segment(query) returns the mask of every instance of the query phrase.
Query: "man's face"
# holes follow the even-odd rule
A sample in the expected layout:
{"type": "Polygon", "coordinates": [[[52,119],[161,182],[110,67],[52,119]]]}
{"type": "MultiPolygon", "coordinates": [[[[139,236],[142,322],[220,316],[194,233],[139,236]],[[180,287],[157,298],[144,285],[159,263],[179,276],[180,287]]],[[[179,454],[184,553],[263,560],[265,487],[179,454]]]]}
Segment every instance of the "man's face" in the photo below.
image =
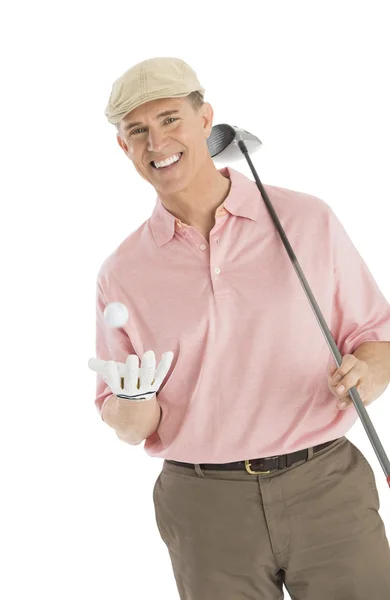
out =
{"type": "Polygon", "coordinates": [[[206,160],[210,160],[210,155],[205,140],[209,137],[212,127],[213,111],[210,103],[205,103],[195,112],[191,104],[184,98],[169,98],[150,101],[136,108],[122,119],[117,137],[118,143],[133,163],[138,173],[158,191],[167,194],[176,193],[188,187],[206,160]],[[180,158],[178,162],[168,167],[156,168],[154,161],[162,161],[180,154],[180,158]],[[169,111],[172,114],[161,114],[169,111]]]}

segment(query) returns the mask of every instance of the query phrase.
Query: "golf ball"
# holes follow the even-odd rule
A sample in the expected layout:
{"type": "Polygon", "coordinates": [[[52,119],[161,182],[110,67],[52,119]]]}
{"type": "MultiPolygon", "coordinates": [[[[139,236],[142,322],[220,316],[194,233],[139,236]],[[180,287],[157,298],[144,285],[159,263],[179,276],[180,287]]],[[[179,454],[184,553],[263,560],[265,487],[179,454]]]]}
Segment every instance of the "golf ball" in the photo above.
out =
{"type": "Polygon", "coordinates": [[[118,328],[122,326],[127,322],[128,318],[128,311],[126,307],[123,303],[119,302],[112,302],[106,305],[104,312],[104,319],[108,326],[115,328],[118,328]]]}

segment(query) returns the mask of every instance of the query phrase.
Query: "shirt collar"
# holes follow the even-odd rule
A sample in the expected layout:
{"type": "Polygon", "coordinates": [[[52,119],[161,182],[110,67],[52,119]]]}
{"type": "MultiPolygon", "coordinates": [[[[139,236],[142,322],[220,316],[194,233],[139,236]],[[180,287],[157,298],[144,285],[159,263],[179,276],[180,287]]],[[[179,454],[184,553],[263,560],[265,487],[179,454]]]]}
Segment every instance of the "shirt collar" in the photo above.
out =
{"type": "MultiPolygon", "coordinates": [[[[216,209],[215,217],[218,218],[225,215],[227,211],[233,215],[250,219],[256,222],[259,210],[259,199],[258,195],[254,193],[254,190],[261,194],[257,189],[256,183],[241,173],[229,167],[223,167],[218,171],[224,176],[229,178],[231,182],[231,186],[228,195],[218,209],[216,209]]],[[[163,205],[159,196],[157,196],[155,207],[149,221],[156,244],[160,247],[172,239],[177,228],[188,226],[183,223],[166,209],[163,205]]]]}

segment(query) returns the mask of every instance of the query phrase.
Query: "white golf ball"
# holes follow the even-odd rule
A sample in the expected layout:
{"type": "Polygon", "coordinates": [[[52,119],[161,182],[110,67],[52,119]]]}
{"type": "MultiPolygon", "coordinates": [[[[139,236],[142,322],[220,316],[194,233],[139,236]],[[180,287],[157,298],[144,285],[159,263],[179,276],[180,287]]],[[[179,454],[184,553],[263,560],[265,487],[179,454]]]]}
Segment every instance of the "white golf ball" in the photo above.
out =
{"type": "Polygon", "coordinates": [[[117,328],[123,326],[127,322],[128,318],[128,311],[126,307],[123,303],[119,302],[112,302],[106,305],[104,312],[104,317],[105,321],[110,327],[117,328]]]}

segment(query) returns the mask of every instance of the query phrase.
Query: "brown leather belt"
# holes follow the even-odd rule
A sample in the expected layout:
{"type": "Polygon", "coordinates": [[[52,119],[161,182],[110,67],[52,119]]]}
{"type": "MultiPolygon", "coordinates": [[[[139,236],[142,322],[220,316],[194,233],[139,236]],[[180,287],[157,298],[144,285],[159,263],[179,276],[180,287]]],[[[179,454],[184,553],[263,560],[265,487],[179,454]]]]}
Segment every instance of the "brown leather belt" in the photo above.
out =
{"type": "MultiPolygon", "coordinates": [[[[262,458],[258,458],[228,463],[214,464],[208,463],[200,464],[201,469],[224,470],[238,470],[245,469],[252,474],[264,474],[276,470],[280,470],[291,466],[296,462],[308,459],[308,448],[288,454],[262,458]]],[[[338,438],[316,446],[312,449],[314,454],[336,442],[339,438],[338,438]]],[[[191,468],[195,468],[195,464],[165,459],[168,463],[191,468]]]]}

